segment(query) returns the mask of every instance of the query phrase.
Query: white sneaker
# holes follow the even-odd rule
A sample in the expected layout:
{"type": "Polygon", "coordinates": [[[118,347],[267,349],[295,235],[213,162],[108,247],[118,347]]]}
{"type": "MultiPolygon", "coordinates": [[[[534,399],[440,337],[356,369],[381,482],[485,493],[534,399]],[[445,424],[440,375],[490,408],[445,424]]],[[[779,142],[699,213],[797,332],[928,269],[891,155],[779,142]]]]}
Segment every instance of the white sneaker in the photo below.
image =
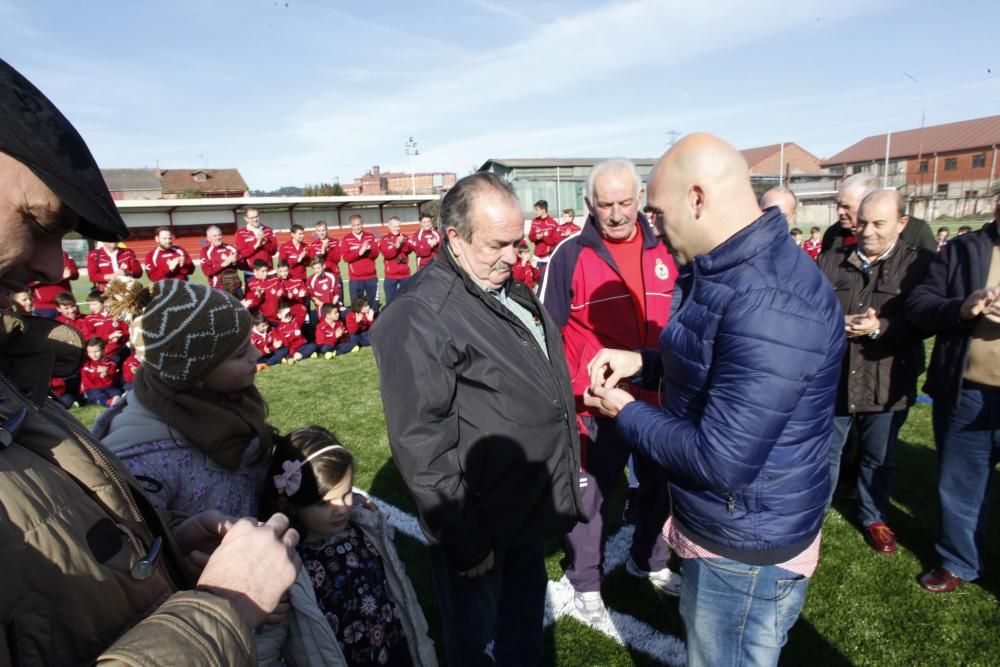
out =
{"type": "Polygon", "coordinates": [[[574,607],[585,622],[598,622],[606,617],[607,613],[601,595],[599,591],[591,592],[574,592],[574,607]]]}
{"type": "Polygon", "coordinates": [[[648,579],[653,585],[666,595],[675,596],[679,596],[681,588],[681,575],[672,571],[667,566],[660,570],[651,572],[643,570],[636,564],[631,556],[630,556],[626,564],[626,570],[631,576],[648,579]]]}

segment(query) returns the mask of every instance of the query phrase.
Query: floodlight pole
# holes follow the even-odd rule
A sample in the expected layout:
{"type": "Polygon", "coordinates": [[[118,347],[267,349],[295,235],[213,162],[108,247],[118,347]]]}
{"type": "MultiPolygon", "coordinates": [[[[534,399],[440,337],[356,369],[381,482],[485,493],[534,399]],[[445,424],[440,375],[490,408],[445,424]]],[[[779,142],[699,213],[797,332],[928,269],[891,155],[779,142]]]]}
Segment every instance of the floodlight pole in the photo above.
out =
{"type": "Polygon", "coordinates": [[[416,196],[415,176],[414,157],[419,155],[418,144],[416,140],[411,135],[405,145],[405,153],[409,156],[411,172],[411,183],[412,195],[416,196]]]}

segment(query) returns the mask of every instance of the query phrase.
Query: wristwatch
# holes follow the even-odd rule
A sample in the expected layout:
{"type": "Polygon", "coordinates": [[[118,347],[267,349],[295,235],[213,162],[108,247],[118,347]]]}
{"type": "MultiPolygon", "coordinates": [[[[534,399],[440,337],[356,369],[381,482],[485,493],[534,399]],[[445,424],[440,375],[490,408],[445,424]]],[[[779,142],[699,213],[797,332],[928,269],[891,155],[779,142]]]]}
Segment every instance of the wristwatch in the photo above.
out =
{"type": "Polygon", "coordinates": [[[881,332],[880,328],[876,328],[874,331],[869,334],[869,338],[873,339],[877,339],[881,332]]]}

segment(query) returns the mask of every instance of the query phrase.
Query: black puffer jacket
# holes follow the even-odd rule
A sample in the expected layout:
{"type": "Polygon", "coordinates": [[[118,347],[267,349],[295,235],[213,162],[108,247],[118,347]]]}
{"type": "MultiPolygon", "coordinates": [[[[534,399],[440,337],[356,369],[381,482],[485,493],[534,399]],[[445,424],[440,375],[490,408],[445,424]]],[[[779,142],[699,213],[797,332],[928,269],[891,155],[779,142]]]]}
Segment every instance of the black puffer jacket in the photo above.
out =
{"type": "Polygon", "coordinates": [[[444,545],[456,569],[463,570],[479,564],[492,549],[531,543],[566,532],[581,518],[578,486],[579,442],[573,397],[559,330],[524,283],[508,282],[508,297],[523,305],[543,323],[549,359],[523,324],[492,296],[487,294],[461,270],[446,250],[412,279],[376,322],[371,337],[378,366],[390,444],[396,464],[416,502],[424,531],[432,542],[444,545]]]}
{"type": "Polygon", "coordinates": [[[903,309],[907,296],[922,280],[933,257],[931,252],[905,243],[900,239],[888,258],[872,266],[869,279],[864,276],[861,260],[856,253],[857,246],[847,246],[820,256],[819,267],[832,284],[841,307],[846,315],[860,314],[873,307],[878,312],[880,333],[875,339],[867,336],[849,339],[838,390],[837,414],[892,411],[908,408],[915,402],[917,380],[924,367],[923,332],[907,320],[903,309]]]}

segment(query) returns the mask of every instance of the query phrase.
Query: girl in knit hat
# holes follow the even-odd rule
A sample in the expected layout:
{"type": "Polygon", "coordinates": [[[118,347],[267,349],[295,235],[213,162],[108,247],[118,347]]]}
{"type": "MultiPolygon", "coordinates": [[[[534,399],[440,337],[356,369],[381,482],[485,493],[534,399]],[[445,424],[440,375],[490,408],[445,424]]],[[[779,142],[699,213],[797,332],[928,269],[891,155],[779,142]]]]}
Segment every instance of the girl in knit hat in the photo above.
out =
{"type": "Polygon", "coordinates": [[[212,509],[234,516],[248,516],[255,511],[275,432],[266,420],[266,403],[254,384],[258,351],[250,342],[251,315],[234,296],[223,291],[185,281],[163,280],[146,287],[136,283],[113,282],[105,294],[107,308],[113,315],[129,321],[133,351],[142,364],[135,373],[133,389],[118,406],[102,415],[93,429],[96,435],[130,468],[158,509],[189,513],[212,509]]]}

